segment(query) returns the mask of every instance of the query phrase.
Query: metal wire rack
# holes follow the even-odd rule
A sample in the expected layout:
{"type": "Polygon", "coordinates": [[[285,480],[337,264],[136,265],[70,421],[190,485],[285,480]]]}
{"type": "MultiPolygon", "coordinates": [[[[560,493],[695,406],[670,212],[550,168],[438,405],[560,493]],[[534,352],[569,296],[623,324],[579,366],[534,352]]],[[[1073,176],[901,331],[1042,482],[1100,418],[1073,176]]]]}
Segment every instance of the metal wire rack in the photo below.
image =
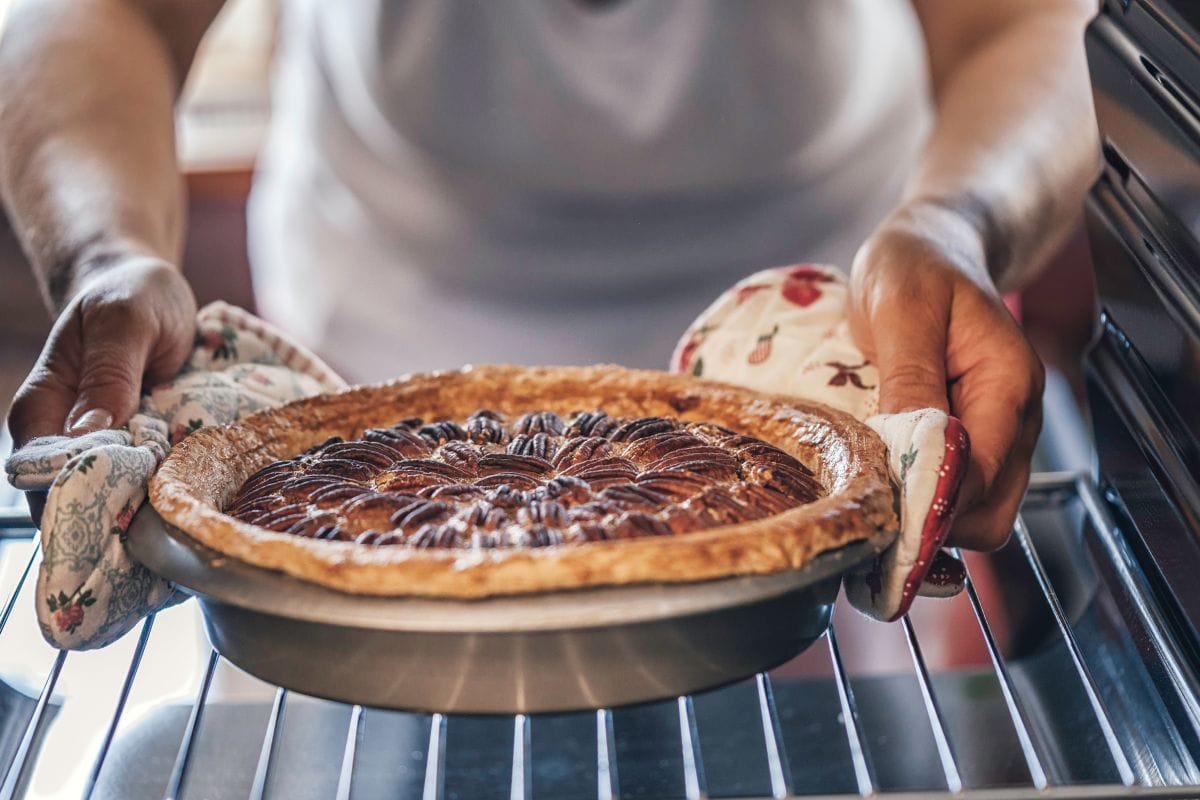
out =
{"type": "Polygon", "coordinates": [[[794,797],[987,798],[1200,797],[1200,707],[1192,662],[1172,633],[1168,615],[1129,549],[1103,495],[1088,478],[1072,474],[1036,474],[1010,544],[995,555],[968,558],[970,578],[965,595],[953,601],[920,601],[898,625],[882,626],[841,609],[825,638],[793,662],[734,686],[646,706],[550,716],[478,717],[407,714],[334,704],[267,687],[269,701],[219,697],[217,675],[233,669],[210,649],[184,650],[162,638],[196,610],[184,606],[145,620],[136,632],[104,652],[12,654],[39,554],[28,519],[18,511],[0,513],[6,536],[0,549],[25,548],[0,580],[7,594],[0,615],[0,675],[9,661],[26,665],[27,694],[6,678],[10,697],[0,704],[0,797],[175,798],[221,797],[442,798],[794,797]],[[939,603],[959,604],[950,640],[975,639],[978,662],[955,660],[939,603]],[[187,677],[166,692],[149,673],[187,677]],[[72,704],[103,704],[102,712],[70,716],[72,704]],[[58,691],[64,674],[78,664],[74,691],[58,691]]]}

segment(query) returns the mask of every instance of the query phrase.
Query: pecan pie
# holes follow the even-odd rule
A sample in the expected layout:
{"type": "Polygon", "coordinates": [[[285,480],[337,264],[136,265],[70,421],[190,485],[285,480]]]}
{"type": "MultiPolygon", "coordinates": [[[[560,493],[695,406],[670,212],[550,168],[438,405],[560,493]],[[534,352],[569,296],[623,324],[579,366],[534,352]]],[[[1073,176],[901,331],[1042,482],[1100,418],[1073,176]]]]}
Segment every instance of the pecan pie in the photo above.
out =
{"type": "Polygon", "coordinates": [[[679,535],[778,514],[818,498],[825,491],[809,469],[782,449],[723,427],[662,416],[617,418],[601,410],[580,412],[565,420],[553,411],[528,412],[511,421],[496,411],[480,410],[463,421],[408,419],[387,428],[371,428],[353,442],[335,437],[297,457],[271,463],[250,477],[225,512],[238,519],[270,530],[318,539],[355,541],[362,545],[455,548],[539,547],[637,537],[679,535]]]}
{"type": "Polygon", "coordinates": [[[222,429],[203,429],[175,448],[151,484],[151,501],[166,520],[218,552],[343,590],[371,594],[470,597],[644,582],[684,582],[797,568],[820,552],[867,538],[886,547],[897,527],[881,444],[868,428],[832,410],[685,377],[616,368],[525,368],[496,366],[408,377],[393,383],[300,401],[222,429]]]}

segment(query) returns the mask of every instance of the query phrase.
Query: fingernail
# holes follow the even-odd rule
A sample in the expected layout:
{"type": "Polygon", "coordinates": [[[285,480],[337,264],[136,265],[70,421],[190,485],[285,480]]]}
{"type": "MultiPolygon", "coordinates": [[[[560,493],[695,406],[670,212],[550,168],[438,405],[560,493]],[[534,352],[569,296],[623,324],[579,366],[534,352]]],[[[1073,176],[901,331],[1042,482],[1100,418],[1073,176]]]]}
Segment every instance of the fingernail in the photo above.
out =
{"type": "Polygon", "coordinates": [[[111,427],[113,420],[112,414],[101,409],[93,409],[83,414],[70,425],[67,432],[72,435],[90,432],[111,427]]]}

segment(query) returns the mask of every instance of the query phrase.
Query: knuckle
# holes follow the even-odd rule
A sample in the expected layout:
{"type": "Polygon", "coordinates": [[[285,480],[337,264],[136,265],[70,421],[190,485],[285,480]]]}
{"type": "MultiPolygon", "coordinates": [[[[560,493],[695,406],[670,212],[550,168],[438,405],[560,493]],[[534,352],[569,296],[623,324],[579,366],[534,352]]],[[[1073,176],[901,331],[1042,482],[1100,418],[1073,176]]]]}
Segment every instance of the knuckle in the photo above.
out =
{"type": "Polygon", "coordinates": [[[80,393],[87,393],[102,389],[119,389],[134,393],[141,389],[135,376],[136,372],[128,363],[124,363],[116,357],[100,355],[85,365],[78,387],[80,393]]]}
{"type": "Polygon", "coordinates": [[[1012,525],[998,525],[982,527],[978,532],[977,546],[971,548],[986,552],[995,552],[1007,544],[1012,534],[1012,525]]]}

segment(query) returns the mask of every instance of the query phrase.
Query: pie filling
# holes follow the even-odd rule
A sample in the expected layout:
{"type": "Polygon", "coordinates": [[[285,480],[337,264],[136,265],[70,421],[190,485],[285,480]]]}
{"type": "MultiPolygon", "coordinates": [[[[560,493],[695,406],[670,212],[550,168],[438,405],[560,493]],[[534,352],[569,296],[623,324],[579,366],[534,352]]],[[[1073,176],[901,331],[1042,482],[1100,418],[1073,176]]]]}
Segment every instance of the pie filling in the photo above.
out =
{"type": "Polygon", "coordinates": [[[406,419],[389,428],[370,429],[353,442],[335,437],[299,456],[270,464],[247,479],[224,512],[238,519],[273,531],[320,539],[423,548],[526,548],[614,539],[681,534],[768,517],[815,500],[825,492],[813,473],[793,456],[766,442],[708,423],[687,422],[668,417],[618,418],[599,411],[581,412],[566,420],[551,412],[527,413],[511,421],[497,413],[481,409],[463,421],[406,419]]]}

